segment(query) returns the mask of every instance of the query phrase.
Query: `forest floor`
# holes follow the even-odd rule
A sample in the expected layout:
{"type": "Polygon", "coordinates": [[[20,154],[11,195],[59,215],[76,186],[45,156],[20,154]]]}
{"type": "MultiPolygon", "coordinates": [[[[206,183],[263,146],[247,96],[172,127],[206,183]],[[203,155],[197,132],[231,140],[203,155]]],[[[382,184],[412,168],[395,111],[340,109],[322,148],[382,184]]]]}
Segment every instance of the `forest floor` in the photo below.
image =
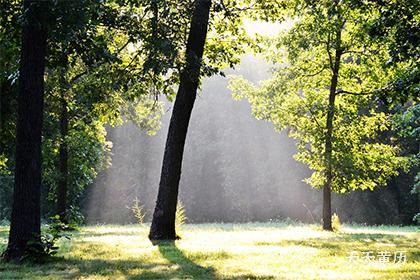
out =
{"type": "MultiPolygon", "coordinates": [[[[181,234],[182,239],[173,243],[163,243],[154,247],[147,238],[148,226],[87,226],[72,235],[71,240],[61,239],[59,254],[44,265],[18,265],[0,263],[0,279],[420,279],[420,227],[399,227],[381,226],[373,227],[344,225],[338,233],[322,232],[317,225],[306,225],[282,223],[252,223],[248,224],[204,224],[183,226],[181,234]],[[374,259],[366,258],[367,254],[374,259]]],[[[8,227],[0,227],[0,251],[6,247],[8,227]]]]}

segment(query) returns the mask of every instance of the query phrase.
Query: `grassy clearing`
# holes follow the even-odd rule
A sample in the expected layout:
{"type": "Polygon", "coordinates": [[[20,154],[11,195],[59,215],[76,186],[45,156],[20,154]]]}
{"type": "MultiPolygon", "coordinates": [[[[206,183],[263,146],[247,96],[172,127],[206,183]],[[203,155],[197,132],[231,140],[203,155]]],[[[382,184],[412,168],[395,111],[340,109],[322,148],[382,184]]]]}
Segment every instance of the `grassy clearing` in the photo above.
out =
{"type": "MultiPolygon", "coordinates": [[[[62,240],[59,255],[52,261],[41,266],[0,264],[0,279],[420,279],[420,227],[376,227],[344,226],[339,233],[324,232],[312,225],[292,225],[277,223],[253,223],[251,224],[217,224],[187,225],[183,226],[182,235],[183,239],[175,243],[169,243],[153,246],[147,239],[148,228],[140,226],[105,226],[83,227],[80,232],[74,234],[72,240],[62,240]],[[408,262],[401,264],[393,264],[393,255],[389,263],[351,261],[347,258],[353,250],[361,255],[365,252],[372,251],[375,258],[382,251],[392,252],[405,251],[408,262]]],[[[4,249],[7,239],[7,228],[0,227],[0,249],[4,249]]]]}

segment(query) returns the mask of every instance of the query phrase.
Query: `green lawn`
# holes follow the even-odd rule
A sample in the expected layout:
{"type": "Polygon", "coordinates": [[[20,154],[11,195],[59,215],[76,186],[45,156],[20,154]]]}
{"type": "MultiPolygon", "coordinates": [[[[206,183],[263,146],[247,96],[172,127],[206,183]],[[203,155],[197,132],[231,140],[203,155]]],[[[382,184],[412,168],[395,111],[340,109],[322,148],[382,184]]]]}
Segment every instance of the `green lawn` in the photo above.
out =
{"type": "MultiPolygon", "coordinates": [[[[185,225],[181,233],[182,241],[154,246],[147,240],[148,226],[104,226],[84,227],[69,240],[62,240],[59,256],[47,264],[31,266],[27,265],[20,266],[0,263],[0,279],[420,279],[420,227],[378,227],[344,226],[340,233],[323,232],[313,225],[291,225],[279,223],[254,223],[250,224],[219,224],[185,225]],[[376,259],[370,262],[360,259],[353,262],[348,258],[352,251],[357,252],[361,257],[369,250],[376,259]],[[394,254],[398,251],[404,251],[407,258],[406,263],[394,263],[394,254]],[[384,251],[392,253],[389,262],[382,263],[378,262],[378,255],[384,251]]],[[[0,248],[4,249],[7,239],[7,228],[0,226],[0,248]]]]}

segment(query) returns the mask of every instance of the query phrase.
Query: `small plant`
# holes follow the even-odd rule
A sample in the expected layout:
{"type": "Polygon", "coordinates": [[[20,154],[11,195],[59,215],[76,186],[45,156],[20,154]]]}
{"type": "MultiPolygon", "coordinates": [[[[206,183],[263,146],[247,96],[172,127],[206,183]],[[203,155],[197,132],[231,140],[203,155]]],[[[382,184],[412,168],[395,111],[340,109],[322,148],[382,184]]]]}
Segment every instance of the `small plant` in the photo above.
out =
{"type": "Polygon", "coordinates": [[[339,217],[335,212],[332,216],[332,219],[331,219],[333,231],[339,231],[341,227],[341,223],[339,217]]]}
{"type": "Polygon", "coordinates": [[[138,224],[143,225],[144,223],[145,215],[146,215],[143,207],[140,202],[138,198],[136,197],[133,202],[132,207],[131,205],[131,210],[133,213],[136,219],[138,224]]]}
{"type": "Polygon", "coordinates": [[[419,225],[420,225],[420,213],[418,213],[413,217],[413,221],[419,225]]]}
{"type": "Polygon", "coordinates": [[[179,232],[181,228],[182,225],[186,223],[187,218],[185,213],[185,209],[183,204],[180,200],[177,205],[175,220],[175,228],[176,232],[179,232]]]}
{"type": "Polygon", "coordinates": [[[50,217],[51,223],[47,227],[43,233],[38,238],[34,238],[27,243],[27,247],[23,256],[22,260],[32,262],[41,263],[45,262],[48,258],[57,254],[59,247],[56,245],[58,240],[63,237],[68,239],[71,238],[67,235],[63,234],[63,231],[68,230],[68,225],[67,225],[61,221],[59,215],[55,215],[57,216],[50,217]]]}

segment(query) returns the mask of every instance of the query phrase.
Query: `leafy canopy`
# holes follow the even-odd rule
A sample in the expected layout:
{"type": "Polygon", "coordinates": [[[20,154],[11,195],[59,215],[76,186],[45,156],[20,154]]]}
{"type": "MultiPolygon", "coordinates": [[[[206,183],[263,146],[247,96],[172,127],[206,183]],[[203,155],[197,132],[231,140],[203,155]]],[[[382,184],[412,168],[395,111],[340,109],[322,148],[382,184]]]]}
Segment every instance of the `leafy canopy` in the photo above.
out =
{"type": "Polygon", "coordinates": [[[230,86],[236,99],[247,98],[251,105],[253,114],[258,118],[272,122],[278,130],[288,129],[290,136],[297,140],[298,153],[294,156],[297,160],[307,164],[314,173],[305,181],[314,187],[322,187],[325,183],[325,141],[328,104],[336,60],[340,63],[334,110],[332,163],[333,173],[332,190],[336,192],[345,192],[356,189],[371,189],[384,185],[391,176],[399,174],[397,169],[402,166],[404,159],[398,155],[398,147],[390,143],[386,144],[379,141],[381,135],[387,131],[391,124],[391,116],[379,110],[375,92],[385,87],[399,69],[408,65],[403,61],[390,68],[384,66],[390,56],[386,49],[369,37],[363,24],[373,15],[377,15],[380,11],[370,6],[356,7],[349,1],[319,1],[311,3],[296,0],[289,10],[289,17],[295,18],[295,24],[276,38],[264,40],[267,59],[274,64],[273,75],[271,79],[255,85],[239,77],[232,78],[230,86]]]}

